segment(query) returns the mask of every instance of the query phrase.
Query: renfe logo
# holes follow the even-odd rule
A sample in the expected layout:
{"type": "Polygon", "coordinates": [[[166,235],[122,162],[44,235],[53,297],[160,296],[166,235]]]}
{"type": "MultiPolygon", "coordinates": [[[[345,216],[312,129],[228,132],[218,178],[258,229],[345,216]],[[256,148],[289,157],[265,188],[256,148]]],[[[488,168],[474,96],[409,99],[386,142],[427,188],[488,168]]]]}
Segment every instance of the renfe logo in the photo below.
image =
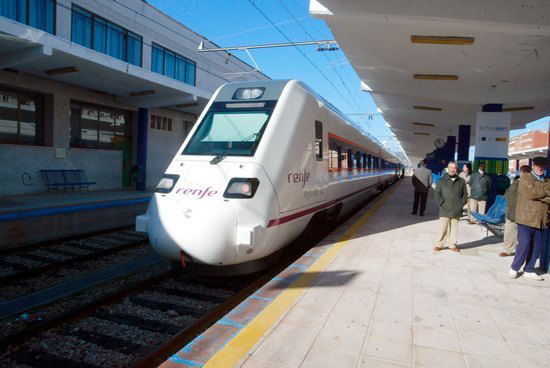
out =
{"type": "Polygon", "coordinates": [[[302,186],[305,187],[305,183],[310,180],[310,173],[307,172],[305,167],[303,173],[289,173],[287,177],[288,177],[288,183],[303,183],[302,186]]]}
{"type": "Polygon", "coordinates": [[[201,199],[205,197],[206,196],[211,197],[215,196],[218,192],[215,190],[211,190],[211,187],[209,187],[205,189],[199,189],[181,188],[177,189],[175,193],[180,194],[192,196],[196,196],[198,198],[196,199],[201,199]]]}

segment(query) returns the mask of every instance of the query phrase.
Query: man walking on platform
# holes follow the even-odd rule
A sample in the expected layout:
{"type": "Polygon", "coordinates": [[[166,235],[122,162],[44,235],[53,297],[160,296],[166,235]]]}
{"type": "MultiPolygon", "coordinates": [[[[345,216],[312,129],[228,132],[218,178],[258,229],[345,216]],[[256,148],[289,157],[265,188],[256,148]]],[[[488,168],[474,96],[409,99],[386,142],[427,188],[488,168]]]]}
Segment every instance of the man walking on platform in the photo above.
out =
{"type": "Polygon", "coordinates": [[[412,214],[416,215],[419,208],[419,216],[424,216],[425,208],[426,210],[427,197],[429,190],[433,183],[433,179],[431,170],[427,169],[424,161],[421,161],[416,169],[413,174],[412,180],[414,187],[414,200],[412,214]]]}
{"type": "Polygon", "coordinates": [[[440,231],[439,240],[434,250],[441,251],[447,239],[450,250],[457,252],[461,251],[457,247],[458,225],[459,220],[462,213],[462,209],[467,201],[467,191],[465,181],[457,175],[458,167],[454,161],[449,161],[447,168],[447,174],[445,174],[438,180],[435,192],[435,199],[439,206],[440,231]]]}
{"type": "MultiPolygon", "coordinates": [[[[478,167],[478,171],[472,174],[470,181],[471,191],[469,203],[470,207],[470,212],[475,211],[481,214],[485,214],[486,206],[489,194],[491,190],[491,180],[490,176],[485,173],[485,165],[482,161],[478,167]]],[[[476,220],[470,213],[468,224],[474,224],[476,220]]]]}
{"type": "Polygon", "coordinates": [[[516,206],[518,193],[517,192],[520,178],[526,174],[530,174],[531,168],[527,165],[522,165],[519,170],[519,175],[514,180],[512,184],[506,191],[504,195],[506,199],[506,220],[504,230],[504,241],[503,243],[504,251],[499,254],[499,256],[504,257],[509,256],[514,254],[517,247],[518,241],[517,239],[518,235],[517,225],[515,219],[516,206]]]}
{"type": "Polygon", "coordinates": [[[518,246],[508,275],[512,278],[517,278],[519,269],[524,265],[524,276],[541,282],[543,278],[535,273],[535,262],[539,256],[542,245],[544,230],[548,224],[548,214],[550,199],[550,181],[544,178],[544,171],[546,164],[546,157],[537,157],[533,159],[533,167],[531,173],[524,176],[519,180],[515,219],[518,226],[518,246]]]}

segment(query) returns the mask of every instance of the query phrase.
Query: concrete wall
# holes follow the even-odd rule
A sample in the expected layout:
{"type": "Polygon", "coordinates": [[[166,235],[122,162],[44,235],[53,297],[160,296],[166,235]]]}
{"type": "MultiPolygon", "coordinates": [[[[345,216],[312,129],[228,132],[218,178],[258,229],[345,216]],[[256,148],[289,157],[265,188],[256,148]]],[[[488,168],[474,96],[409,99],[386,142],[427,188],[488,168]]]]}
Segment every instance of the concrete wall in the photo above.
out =
{"type": "Polygon", "coordinates": [[[46,188],[38,170],[49,169],[85,169],[88,180],[98,182],[90,189],[113,189],[122,187],[122,151],[110,150],[80,149],[67,149],[67,158],[56,158],[56,149],[52,147],[13,145],[0,145],[0,167],[0,176],[2,180],[0,187],[0,195],[33,193],[38,192],[45,192],[46,188]]]}
{"type": "MultiPolygon", "coordinates": [[[[151,71],[151,44],[156,43],[196,62],[197,68],[196,85],[204,90],[213,91],[222,84],[229,80],[222,75],[227,72],[249,71],[254,68],[237,58],[231,56],[227,64],[225,53],[198,53],[197,48],[199,43],[206,38],[194,32],[172,18],[142,0],[127,0],[115,2],[111,0],[57,0],[57,28],[56,33],[59,37],[71,40],[71,5],[75,4],[109,20],[143,37],[143,48],[142,67],[151,71]]],[[[248,80],[269,79],[261,73],[253,73],[232,80],[248,80]]]]}
{"type": "Polygon", "coordinates": [[[172,119],[172,131],[153,129],[148,124],[148,139],[147,162],[147,187],[155,187],[158,183],[186,137],[185,121],[194,122],[196,118],[191,115],[168,109],[152,109],[149,116],[154,115],[170,118],[172,119]]]}
{"type": "Polygon", "coordinates": [[[0,188],[0,195],[33,193],[46,191],[38,171],[42,169],[84,169],[89,180],[98,182],[92,189],[117,189],[122,187],[122,151],[75,148],[69,148],[70,142],[70,103],[71,99],[98,105],[134,110],[134,108],[116,101],[114,97],[101,94],[85,89],[38,77],[24,74],[17,74],[0,71],[0,84],[6,86],[41,93],[47,93],[45,120],[45,147],[0,144],[0,175],[3,179],[0,188]],[[56,158],[56,149],[66,150],[67,158],[56,158]],[[21,178],[26,172],[32,179],[25,178],[25,182],[32,185],[24,185],[21,178]]]}

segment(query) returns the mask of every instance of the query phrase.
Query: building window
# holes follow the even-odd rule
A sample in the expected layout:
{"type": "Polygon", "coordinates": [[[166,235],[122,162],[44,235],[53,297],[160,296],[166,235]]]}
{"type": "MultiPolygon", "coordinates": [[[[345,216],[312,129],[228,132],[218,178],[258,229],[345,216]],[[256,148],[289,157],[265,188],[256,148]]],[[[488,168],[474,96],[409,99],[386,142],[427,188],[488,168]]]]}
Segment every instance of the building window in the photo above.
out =
{"type": "Polygon", "coordinates": [[[193,61],[171,51],[157,44],[153,43],[152,46],[152,62],[151,69],[152,71],[169,77],[191,85],[196,85],[196,63],[193,61]]]}
{"type": "Polygon", "coordinates": [[[55,35],[55,26],[56,0],[0,0],[0,15],[55,35]]]}
{"type": "Polygon", "coordinates": [[[142,37],[105,19],[78,6],[72,5],[72,41],[81,45],[137,66],[142,66],[142,37]]]}
{"type": "Polygon", "coordinates": [[[151,129],[163,130],[168,131],[172,131],[172,119],[155,115],[151,115],[150,124],[151,129]]]}
{"type": "Polygon", "coordinates": [[[122,149],[126,137],[131,137],[131,112],[127,111],[72,102],[71,105],[71,116],[70,123],[71,147],[110,149],[122,149]]]}
{"type": "Polygon", "coordinates": [[[0,88],[0,143],[11,144],[36,145],[43,145],[43,133],[44,129],[43,116],[44,118],[43,105],[44,97],[41,95],[24,92],[23,91],[0,88]]]}

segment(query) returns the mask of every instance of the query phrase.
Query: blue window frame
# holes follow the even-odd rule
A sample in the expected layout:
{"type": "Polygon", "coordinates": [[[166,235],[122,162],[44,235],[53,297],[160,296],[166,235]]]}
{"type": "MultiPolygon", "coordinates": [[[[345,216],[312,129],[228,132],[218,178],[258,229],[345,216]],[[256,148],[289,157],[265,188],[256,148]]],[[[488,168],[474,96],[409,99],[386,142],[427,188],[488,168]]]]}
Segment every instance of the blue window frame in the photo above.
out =
{"type": "Polygon", "coordinates": [[[175,66],[176,54],[172,52],[167,50],[165,51],[164,62],[164,75],[169,77],[175,79],[175,66]]]}
{"type": "Polygon", "coordinates": [[[107,54],[120,60],[126,61],[126,52],[125,31],[123,28],[116,25],[112,23],[109,23],[107,29],[107,54]]]}
{"type": "Polygon", "coordinates": [[[0,15],[19,22],[55,35],[56,7],[56,0],[0,0],[0,15]]]}
{"type": "Polygon", "coordinates": [[[196,64],[195,62],[157,44],[153,43],[152,46],[152,58],[151,69],[152,71],[169,77],[191,85],[196,85],[196,64]]]}
{"type": "Polygon", "coordinates": [[[103,53],[107,53],[107,23],[105,20],[95,17],[93,23],[93,49],[99,52],[103,53]]]}
{"type": "Polygon", "coordinates": [[[72,15],[72,41],[86,47],[91,48],[92,46],[92,14],[89,12],[81,8],[73,6],[72,15]]]}
{"type": "Polygon", "coordinates": [[[141,66],[142,58],[142,37],[132,32],[128,31],[127,48],[127,60],[130,64],[141,66]]]}
{"type": "Polygon", "coordinates": [[[73,4],[72,9],[72,41],[81,45],[87,47],[137,66],[142,66],[142,49],[143,41],[141,36],[126,29],[78,6],[73,4]]]}

